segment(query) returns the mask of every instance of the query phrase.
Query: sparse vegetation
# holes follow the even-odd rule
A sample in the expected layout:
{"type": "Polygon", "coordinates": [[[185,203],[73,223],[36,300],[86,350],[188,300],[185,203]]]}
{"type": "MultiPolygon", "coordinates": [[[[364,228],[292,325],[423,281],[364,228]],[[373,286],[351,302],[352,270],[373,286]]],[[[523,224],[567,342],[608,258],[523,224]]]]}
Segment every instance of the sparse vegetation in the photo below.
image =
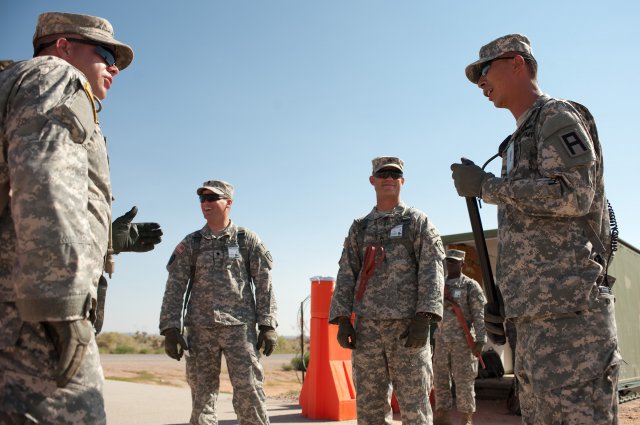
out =
{"type": "MultiPolygon", "coordinates": [[[[145,332],[137,332],[133,334],[126,334],[114,332],[106,332],[98,335],[96,339],[99,347],[100,353],[107,354],[164,354],[164,337],[160,335],[150,335],[145,332]]],[[[276,354],[287,354],[299,352],[299,340],[294,337],[289,337],[279,336],[278,340],[278,344],[274,352],[276,354]]]]}
{"type": "Polygon", "coordinates": [[[137,332],[134,334],[125,334],[113,332],[109,332],[101,334],[96,337],[100,353],[107,354],[164,354],[164,337],[157,335],[150,335],[144,332],[137,332]]]}

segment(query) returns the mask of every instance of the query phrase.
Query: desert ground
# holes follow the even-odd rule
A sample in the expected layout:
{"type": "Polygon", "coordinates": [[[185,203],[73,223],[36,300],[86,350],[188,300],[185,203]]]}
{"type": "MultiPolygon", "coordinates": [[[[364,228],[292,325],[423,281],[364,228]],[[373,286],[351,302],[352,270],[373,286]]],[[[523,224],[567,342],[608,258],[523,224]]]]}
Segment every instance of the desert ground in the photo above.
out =
{"type": "MultiPolygon", "coordinates": [[[[187,387],[185,376],[185,362],[173,360],[163,355],[115,355],[107,354],[102,356],[102,363],[106,379],[152,384],[182,387],[187,387]]],[[[297,403],[299,393],[302,386],[302,376],[300,372],[283,370],[283,366],[289,364],[292,355],[284,354],[275,354],[261,359],[265,372],[265,391],[268,397],[289,401],[297,403]]],[[[620,404],[619,415],[619,425],[635,425],[640,423],[640,398],[620,404]]],[[[223,371],[221,377],[221,392],[232,393],[232,388],[223,362],[223,371]]],[[[506,411],[506,405],[498,400],[496,402],[483,404],[484,409],[502,410],[506,411]]],[[[474,423],[491,423],[482,420],[481,416],[492,413],[479,410],[474,417],[474,423]]],[[[516,417],[510,417],[514,419],[504,423],[514,424],[519,423],[516,417]]]]}

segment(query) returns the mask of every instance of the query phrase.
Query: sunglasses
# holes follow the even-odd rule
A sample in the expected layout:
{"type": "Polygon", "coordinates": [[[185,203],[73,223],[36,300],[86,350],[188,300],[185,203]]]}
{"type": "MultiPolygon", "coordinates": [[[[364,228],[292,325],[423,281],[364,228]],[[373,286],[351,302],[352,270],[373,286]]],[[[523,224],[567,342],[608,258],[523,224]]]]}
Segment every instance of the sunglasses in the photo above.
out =
{"type": "Polygon", "coordinates": [[[398,171],[379,171],[374,174],[374,177],[384,179],[391,178],[395,180],[403,177],[403,173],[398,171]]]}
{"type": "Polygon", "coordinates": [[[203,195],[199,195],[199,197],[200,203],[209,202],[215,202],[221,199],[223,199],[222,197],[216,194],[201,194],[203,195]]]}
{"type": "Polygon", "coordinates": [[[501,57],[494,59],[482,67],[480,74],[481,77],[486,77],[490,69],[491,65],[494,61],[501,60],[512,59],[516,56],[508,56],[506,57],[501,57]]]}
{"type": "Polygon", "coordinates": [[[109,67],[116,64],[116,56],[113,50],[101,43],[92,40],[73,38],[65,38],[69,41],[81,44],[91,45],[95,46],[95,53],[99,55],[105,62],[109,67]]]}

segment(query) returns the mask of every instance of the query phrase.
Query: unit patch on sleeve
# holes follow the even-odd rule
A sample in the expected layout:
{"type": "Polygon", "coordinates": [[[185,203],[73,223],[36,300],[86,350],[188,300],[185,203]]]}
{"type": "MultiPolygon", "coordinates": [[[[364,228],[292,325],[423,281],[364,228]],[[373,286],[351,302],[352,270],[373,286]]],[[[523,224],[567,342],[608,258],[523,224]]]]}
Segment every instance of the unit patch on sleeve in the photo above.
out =
{"type": "Polygon", "coordinates": [[[561,138],[569,156],[574,157],[588,152],[587,146],[585,143],[575,131],[571,131],[560,135],[561,138]]]}

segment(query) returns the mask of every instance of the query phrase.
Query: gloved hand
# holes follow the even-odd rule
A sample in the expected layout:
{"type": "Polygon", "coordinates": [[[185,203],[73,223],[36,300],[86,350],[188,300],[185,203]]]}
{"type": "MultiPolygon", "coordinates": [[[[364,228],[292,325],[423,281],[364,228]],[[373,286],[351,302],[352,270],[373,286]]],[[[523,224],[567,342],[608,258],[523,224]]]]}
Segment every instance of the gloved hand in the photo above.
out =
{"type": "Polygon", "coordinates": [[[165,348],[165,353],[170,357],[176,360],[180,361],[184,351],[189,349],[186,341],[177,328],[169,328],[164,331],[163,334],[165,338],[164,342],[165,348]]]}
{"type": "Polygon", "coordinates": [[[499,306],[492,303],[488,303],[485,305],[484,322],[488,337],[494,344],[503,345],[506,341],[506,333],[504,327],[504,317],[500,313],[499,306]]]}
{"type": "Polygon", "coordinates": [[[256,348],[259,352],[263,344],[264,344],[263,354],[268,357],[273,351],[277,347],[278,338],[277,334],[274,328],[270,326],[264,325],[259,325],[259,333],[256,348]]]}
{"type": "Polygon", "coordinates": [[[425,314],[416,314],[411,320],[411,322],[408,327],[399,337],[399,339],[407,338],[404,346],[408,348],[420,348],[425,346],[429,339],[429,326],[433,317],[430,313],[425,314]]]}
{"type": "Polygon", "coordinates": [[[482,351],[484,346],[484,342],[479,340],[475,342],[474,350],[474,354],[482,354],[482,351]]]}
{"type": "Polygon", "coordinates": [[[340,346],[352,350],[356,348],[356,334],[355,330],[352,325],[350,318],[346,317],[341,317],[338,322],[339,328],[337,335],[337,340],[340,346]]]}
{"type": "Polygon", "coordinates": [[[493,177],[493,174],[486,172],[469,160],[463,157],[460,164],[456,163],[451,165],[452,175],[455,187],[459,195],[465,197],[480,197],[482,192],[482,183],[488,178],[493,177]]]}
{"type": "Polygon", "coordinates": [[[58,387],[62,388],[66,386],[76,374],[81,365],[94,331],[92,326],[89,320],[84,319],[80,320],[49,322],[42,322],[45,330],[52,341],[56,350],[58,357],[58,364],[55,372],[56,382],[58,387]]]}
{"type": "Polygon", "coordinates": [[[161,242],[161,237],[163,233],[158,223],[147,222],[143,223],[132,223],[133,218],[137,215],[137,208],[135,205],[130,211],[115,220],[112,225],[112,230],[113,248],[115,253],[126,252],[146,252],[154,249],[155,245],[161,242]]]}

